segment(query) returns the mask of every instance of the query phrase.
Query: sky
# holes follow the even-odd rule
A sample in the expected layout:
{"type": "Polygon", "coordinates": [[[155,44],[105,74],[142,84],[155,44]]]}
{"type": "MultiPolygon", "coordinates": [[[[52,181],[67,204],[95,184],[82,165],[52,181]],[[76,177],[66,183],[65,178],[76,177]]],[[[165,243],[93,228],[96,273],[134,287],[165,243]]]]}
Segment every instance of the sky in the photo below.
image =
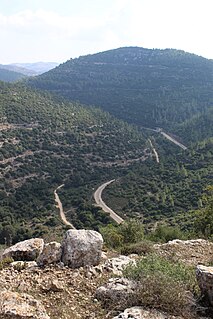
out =
{"type": "Polygon", "coordinates": [[[213,59],[213,0],[0,0],[0,64],[46,61],[64,62],[71,58],[126,46],[137,46],[147,48],[158,48],[162,49],[169,48],[179,49],[213,59]]]}

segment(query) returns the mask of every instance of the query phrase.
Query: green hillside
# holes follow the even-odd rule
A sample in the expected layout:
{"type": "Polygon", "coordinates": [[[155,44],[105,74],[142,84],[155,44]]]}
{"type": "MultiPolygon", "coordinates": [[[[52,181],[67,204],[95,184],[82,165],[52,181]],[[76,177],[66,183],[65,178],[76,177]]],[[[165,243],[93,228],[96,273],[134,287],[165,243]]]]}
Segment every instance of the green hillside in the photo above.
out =
{"type": "Polygon", "coordinates": [[[0,67],[0,81],[10,82],[14,82],[24,78],[25,76],[21,73],[10,70],[5,69],[0,67]]]}
{"type": "Polygon", "coordinates": [[[200,208],[202,204],[200,200],[202,194],[206,186],[212,184],[213,176],[213,138],[207,139],[199,143],[195,144],[193,148],[179,153],[175,151],[176,146],[172,147],[168,141],[153,135],[152,142],[158,152],[160,163],[156,163],[148,159],[144,165],[136,165],[129,172],[107,188],[104,194],[105,201],[110,204],[115,211],[130,217],[134,216],[142,220],[146,223],[157,221],[163,221],[171,225],[175,225],[185,229],[193,227],[193,216],[187,214],[188,211],[200,208]]]}
{"type": "Polygon", "coordinates": [[[174,125],[179,124],[197,114],[207,111],[209,107],[213,105],[213,61],[182,51],[169,49],[163,50],[153,50],[136,47],[127,47],[72,59],[52,70],[36,78],[28,80],[28,84],[39,89],[46,90],[59,94],[71,100],[76,100],[86,104],[97,105],[108,111],[115,116],[131,123],[151,127],[162,127],[166,129],[174,129],[174,125]]]}
{"type": "Polygon", "coordinates": [[[192,116],[189,120],[187,120],[176,127],[175,132],[176,134],[184,140],[188,142],[188,144],[193,143],[204,140],[204,139],[213,137],[213,106],[206,111],[197,114],[192,116]]]}
{"type": "Polygon", "coordinates": [[[145,142],[144,136],[134,128],[98,109],[92,108],[85,108],[77,103],[56,102],[49,94],[39,94],[20,85],[9,85],[2,82],[0,86],[0,128],[1,132],[0,145],[1,149],[0,160],[0,180],[1,184],[0,197],[1,201],[0,214],[0,243],[4,243],[4,238],[9,238],[9,233],[14,241],[22,239],[32,235],[41,236],[48,233],[51,227],[60,228],[62,224],[58,216],[58,211],[55,207],[53,190],[63,183],[65,187],[60,191],[65,210],[73,209],[70,215],[71,220],[78,228],[85,227],[95,228],[109,221],[108,217],[97,209],[89,204],[94,188],[102,182],[116,176],[120,176],[128,169],[129,165],[140,160],[142,161],[148,156],[144,154],[145,142]]]}

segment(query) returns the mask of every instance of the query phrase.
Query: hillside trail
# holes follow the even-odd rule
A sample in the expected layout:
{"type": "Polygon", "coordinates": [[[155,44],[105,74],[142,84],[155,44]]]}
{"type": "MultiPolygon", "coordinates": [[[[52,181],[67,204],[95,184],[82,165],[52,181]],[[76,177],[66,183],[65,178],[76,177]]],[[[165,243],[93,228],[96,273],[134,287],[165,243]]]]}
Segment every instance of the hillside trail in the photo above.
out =
{"type": "Polygon", "coordinates": [[[158,153],[157,152],[153,145],[151,140],[149,138],[148,140],[155,156],[157,164],[158,163],[160,162],[158,153]]]}
{"type": "Polygon", "coordinates": [[[110,208],[109,208],[103,200],[102,197],[102,193],[105,188],[110,184],[116,180],[114,179],[100,185],[94,193],[94,198],[97,206],[102,208],[103,211],[107,213],[109,213],[110,217],[118,224],[120,224],[125,221],[124,220],[110,208]]]}
{"type": "Polygon", "coordinates": [[[54,190],[55,201],[57,204],[56,203],[56,208],[58,208],[60,212],[60,216],[62,221],[63,221],[64,224],[69,226],[73,229],[76,229],[66,218],[63,208],[63,206],[61,202],[58,193],[57,195],[57,190],[58,190],[64,186],[64,184],[63,184],[59,186],[54,190]]]}

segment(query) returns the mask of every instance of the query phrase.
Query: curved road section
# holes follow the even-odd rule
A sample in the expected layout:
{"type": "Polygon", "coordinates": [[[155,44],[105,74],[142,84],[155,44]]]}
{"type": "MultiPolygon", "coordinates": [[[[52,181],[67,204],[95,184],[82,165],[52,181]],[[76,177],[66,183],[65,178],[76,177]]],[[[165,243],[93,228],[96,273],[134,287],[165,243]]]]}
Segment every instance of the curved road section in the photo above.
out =
{"type": "Polygon", "coordinates": [[[96,203],[98,207],[101,207],[104,212],[109,213],[111,218],[117,223],[119,224],[123,222],[124,220],[118,215],[110,208],[108,207],[102,199],[102,193],[105,188],[110,184],[116,180],[114,179],[107,182],[106,182],[97,188],[97,189],[94,193],[94,198],[96,203]]]}
{"type": "Polygon", "coordinates": [[[63,187],[65,185],[63,184],[59,186],[54,190],[55,202],[57,203],[56,206],[59,210],[60,212],[60,216],[64,224],[69,226],[73,229],[77,229],[68,221],[67,220],[65,214],[63,210],[63,207],[59,197],[57,193],[57,190],[63,187]]]}

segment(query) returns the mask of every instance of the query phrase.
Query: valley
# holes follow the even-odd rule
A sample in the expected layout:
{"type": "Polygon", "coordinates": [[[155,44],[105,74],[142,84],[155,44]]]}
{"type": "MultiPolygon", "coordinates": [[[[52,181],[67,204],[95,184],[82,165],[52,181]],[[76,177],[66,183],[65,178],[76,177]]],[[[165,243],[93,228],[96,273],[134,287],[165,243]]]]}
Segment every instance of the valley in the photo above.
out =
{"type": "Polygon", "coordinates": [[[175,227],[180,227],[182,231],[193,232],[195,212],[203,208],[202,195],[207,185],[212,185],[213,169],[212,129],[213,125],[213,66],[212,61],[177,50],[151,50],[133,47],[112,50],[71,60],[41,75],[22,80],[14,84],[0,82],[0,198],[1,202],[0,215],[2,222],[0,226],[0,243],[22,240],[34,236],[59,237],[67,227],[97,229],[111,223],[116,224],[133,217],[144,223],[145,228],[163,224],[175,227]]]}

